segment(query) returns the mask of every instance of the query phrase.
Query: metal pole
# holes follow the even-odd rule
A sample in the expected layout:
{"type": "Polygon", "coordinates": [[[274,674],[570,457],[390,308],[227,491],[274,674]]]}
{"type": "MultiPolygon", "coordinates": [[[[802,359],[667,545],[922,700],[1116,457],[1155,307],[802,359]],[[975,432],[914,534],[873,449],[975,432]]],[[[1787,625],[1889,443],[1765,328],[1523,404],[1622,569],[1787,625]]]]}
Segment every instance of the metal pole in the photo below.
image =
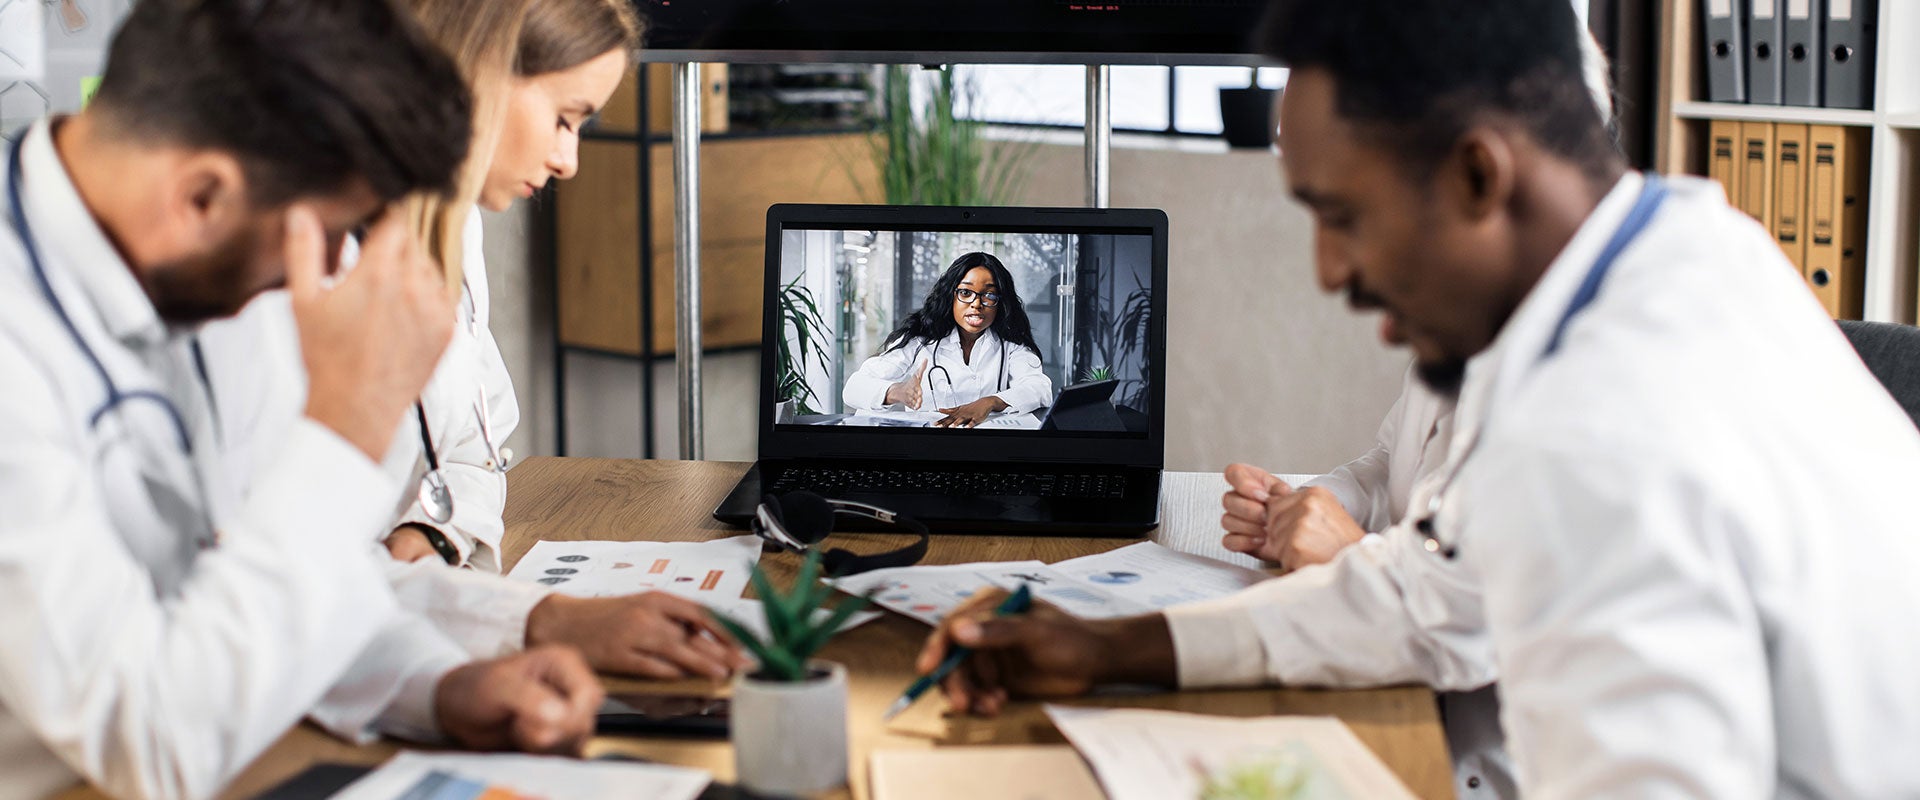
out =
{"type": "Polygon", "coordinates": [[[687,460],[704,460],[701,361],[702,352],[700,318],[698,156],[701,125],[702,78],[698,63],[677,63],[673,65],[673,141],[676,235],[675,240],[676,312],[676,360],[679,389],[679,430],[680,458],[687,460]]]}
{"type": "Polygon", "coordinates": [[[1091,65],[1087,67],[1086,94],[1085,155],[1087,179],[1087,206],[1094,208],[1108,208],[1110,203],[1111,108],[1110,99],[1111,68],[1105,65],[1091,65]]]}

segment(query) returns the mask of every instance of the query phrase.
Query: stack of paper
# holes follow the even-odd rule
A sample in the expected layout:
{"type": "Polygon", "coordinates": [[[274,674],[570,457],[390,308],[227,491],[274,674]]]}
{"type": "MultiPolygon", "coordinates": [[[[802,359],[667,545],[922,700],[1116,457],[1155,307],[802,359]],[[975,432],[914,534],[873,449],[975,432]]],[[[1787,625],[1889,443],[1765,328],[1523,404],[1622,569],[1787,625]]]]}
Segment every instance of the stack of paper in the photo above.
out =
{"type": "Polygon", "coordinates": [[[517,800],[521,798],[578,798],[582,800],[643,797],[659,800],[694,800],[710,782],[712,776],[702,771],[665,765],[506,754],[428,754],[405,751],[334,796],[338,800],[517,800]]]}
{"type": "Polygon", "coordinates": [[[1049,565],[1036,561],[979,563],[947,566],[920,566],[878,570],[832,581],[837,588],[853,594],[872,593],[877,604],[934,625],[957,605],[983,588],[996,587],[1011,591],[1025,582],[1036,597],[1079,617],[1094,619],[1121,617],[1163,609],[1178,604],[1228,595],[1269,577],[1266,573],[1172,550],[1148,541],[1112,551],[1049,565]]]}
{"type": "Polygon", "coordinates": [[[1045,709],[1058,728],[1090,764],[1112,800],[1162,800],[1169,798],[1270,797],[1298,800],[1391,800],[1414,797],[1404,784],[1338,718],[1290,716],[1234,718],[1151,710],[1083,708],[1049,705],[1045,709]]]}

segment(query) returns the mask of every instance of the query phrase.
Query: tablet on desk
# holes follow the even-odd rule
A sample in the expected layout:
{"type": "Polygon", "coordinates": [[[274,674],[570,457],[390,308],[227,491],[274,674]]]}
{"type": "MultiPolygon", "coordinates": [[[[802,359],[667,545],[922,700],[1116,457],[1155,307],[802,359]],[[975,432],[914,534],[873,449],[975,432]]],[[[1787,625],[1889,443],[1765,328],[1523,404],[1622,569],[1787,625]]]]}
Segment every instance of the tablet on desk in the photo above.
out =
{"type": "Polygon", "coordinates": [[[730,700],[726,698],[679,695],[610,694],[597,714],[596,733],[603,735],[677,736],[723,738],[729,735],[730,700]]]}
{"type": "Polygon", "coordinates": [[[1126,430],[1111,401],[1111,397],[1118,384],[1117,380],[1107,379],[1077,384],[1062,389],[1041,424],[1041,430],[1058,431],[1121,432],[1126,430]]]}

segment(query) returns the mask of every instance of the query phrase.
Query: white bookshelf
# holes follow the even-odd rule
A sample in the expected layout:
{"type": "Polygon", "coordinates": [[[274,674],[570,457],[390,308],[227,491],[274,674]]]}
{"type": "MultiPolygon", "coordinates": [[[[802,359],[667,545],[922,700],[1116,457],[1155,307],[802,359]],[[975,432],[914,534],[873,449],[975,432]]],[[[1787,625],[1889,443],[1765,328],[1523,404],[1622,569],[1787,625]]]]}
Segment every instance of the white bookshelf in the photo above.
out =
{"type": "Polygon", "coordinates": [[[1672,111],[1675,117],[1696,120],[1744,120],[1851,126],[1871,126],[1875,120],[1874,111],[1702,102],[1684,102],[1674,104],[1672,111]]]}
{"type": "Polygon", "coordinates": [[[1872,128],[1863,317],[1869,320],[1915,323],[1920,289],[1920,46],[1920,3],[1913,0],[1855,0],[1879,6],[1873,110],[1851,110],[1752,105],[1706,102],[1700,52],[1700,0],[1660,0],[1665,38],[1660,49],[1655,146],[1655,164],[1662,172],[1705,174],[1705,141],[1710,120],[1734,120],[1855,126],[1872,128]]]}

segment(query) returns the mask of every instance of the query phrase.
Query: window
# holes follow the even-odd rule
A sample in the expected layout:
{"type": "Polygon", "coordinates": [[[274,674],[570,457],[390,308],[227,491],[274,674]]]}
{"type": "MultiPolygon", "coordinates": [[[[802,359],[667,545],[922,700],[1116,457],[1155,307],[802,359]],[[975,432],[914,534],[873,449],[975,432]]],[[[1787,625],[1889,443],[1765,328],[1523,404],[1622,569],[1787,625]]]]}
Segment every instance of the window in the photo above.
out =
{"type": "MultiPolygon", "coordinates": [[[[1247,85],[1252,69],[1241,67],[1190,67],[1114,66],[1112,70],[1112,121],[1115,131],[1212,135],[1222,131],[1217,89],[1247,85]]],[[[965,65],[954,67],[961,84],[972,84],[972,97],[962,101],[958,114],[964,118],[999,123],[1081,128],[1085,118],[1085,68],[1081,66],[1047,65],[965,65]]],[[[1259,68],[1259,86],[1276,89],[1284,85],[1286,70],[1279,68],[1259,68]]]]}

